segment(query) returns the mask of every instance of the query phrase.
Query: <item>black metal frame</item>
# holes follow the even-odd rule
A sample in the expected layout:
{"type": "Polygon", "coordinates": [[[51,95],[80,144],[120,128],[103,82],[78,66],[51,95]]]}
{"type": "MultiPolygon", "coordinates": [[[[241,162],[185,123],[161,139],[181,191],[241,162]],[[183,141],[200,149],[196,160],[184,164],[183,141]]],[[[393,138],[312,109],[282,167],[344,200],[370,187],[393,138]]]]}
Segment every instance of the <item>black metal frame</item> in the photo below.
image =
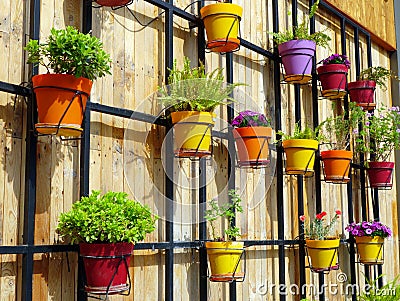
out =
{"type": "MultiPolygon", "coordinates": [[[[0,246],[0,254],[22,254],[22,301],[32,301],[33,259],[33,253],[78,252],[77,245],[34,245],[34,238],[36,195],[36,150],[37,138],[34,134],[33,123],[37,119],[35,99],[30,89],[9,83],[0,82],[0,91],[28,97],[27,116],[26,158],[23,244],[15,246],[0,246]]],[[[173,301],[173,277],[174,249],[183,248],[199,249],[200,262],[199,275],[199,297],[201,301],[207,300],[207,253],[201,242],[207,239],[206,222],[199,223],[199,241],[186,242],[173,240],[174,225],[173,220],[173,202],[167,207],[166,242],[136,244],[135,249],[165,249],[165,301],[173,301]]],[[[244,240],[245,246],[262,246],[273,245],[278,246],[279,264],[279,284],[286,284],[285,246],[299,245],[299,285],[305,284],[305,259],[304,240],[285,240],[284,224],[285,226],[283,198],[283,172],[282,147],[279,146],[276,167],[276,200],[278,216],[278,238],[274,240],[244,240]]],[[[133,119],[144,122],[153,122],[154,116],[139,112],[92,103],[88,101],[83,124],[84,131],[81,143],[80,186],[80,194],[86,196],[89,192],[90,119],[92,111],[133,119]]],[[[168,69],[173,65],[173,20],[175,16],[185,19],[193,26],[199,26],[198,41],[198,55],[200,60],[205,61],[205,38],[201,21],[194,15],[174,6],[173,0],[144,0],[148,3],[154,5],[165,11],[165,52],[165,76],[168,77],[168,69]]],[[[339,18],[342,44],[342,53],[346,54],[346,30],[349,26],[354,32],[356,74],[360,74],[360,63],[359,34],[366,36],[367,46],[368,67],[372,65],[371,38],[367,31],[321,0],[320,7],[339,18]]],[[[273,61],[274,70],[275,110],[276,129],[280,130],[282,126],[281,113],[280,60],[276,47],[273,53],[240,38],[241,46],[260,54],[273,61]]],[[[40,0],[32,0],[30,8],[30,38],[39,40],[40,18],[40,0]]],[[[365,168],[362,168],[365,158],[361,154],[361,164],[351,166],[360,170],[362,216],[367,221],[365,168]]],[[[318,89],[314,57],[312,78],[313,116],[314,127],[318,125],[318,89]]],[[[317,155],[315,168],[316,210],[321,212],[321,179],[319,159],[317,155]]],[[[83,31],[87,32],[91,29],[92,11],[91,0],[83,2],[83,31]]],[[[354,239],[348,239],[350,254],[350,284],[355,284],[356,276],[354,239]]],[[[304,214],[303,175],[298,177],[298,215],[304,214]]],[[[226,74],[228,83],[233,83],[233,53],[226,53],[226,74]]],[[[354,220],[352,181],[347,184],[349,223],[354,220]]],[[[299,85],[295,83],[295,122],[301,121],[300,103],[301,98],[299,85]]],[[[87,300],[87,295],[84,291],[84,274],[81,269],[78,274],[78,300],[87,300]]],[[[166,156],[166,169],[170,171],[174,169],[172,143],[167,143],[166,156]]],[[[272,2],[273,10],[273,31],[279,31],[279,9],[278,0],[272,2]]],[[[174,200],[173,183],[166,175],[165,194],[167,198],[174,200]]],[[[379,219],[378,190],[373,189],[374,218],[379,219]]],[[[206,202],[206,185],[200,185],[199,194],[200,206],[206,202]]],[[[236,301],[236,283],[229,284],[229,301],[236,301]]],[[[319,274],[320,298],[324,299],[324,274],[319,274]]],[[[235,155],[228,160],[228,175],[232,174],[235,167],[235,155]]],[[[294,25],[297,21],[297,0],[292,0],[293,6],[292,16],[294,25]]],[[[235,147],[233,139],[228,139],[229,154],[235,154],[235,147]]],[[[230,104],[227,108],[228,121],[232,120],[234,112],[230,104]]],[[[206,172],[200,172],[200,184],[206,184],[206,172]]],[[[229,177],[228,188],[235,188],[235,177],[229,177]]],[[[157,119],[155,123],[170,129],[163,119],[157,119]]],[[[203,171],[206,167],[206,160],[200,159],[199,168],[203,171]]],[[[310,31],[315,32],[315,21],[312,17],[310,24],[310,31]]],[[[348,109],[348,99],[347,94],[344,98],[345,109],[348,109]]],[[[368,279],[371,272],[366,266],[365,274],[368,279]]],[[[377,273],[382,274],[382,267],[377,265],[377,273]]],[[[286,300],[286,296],[280,293],[279,300],[286,300]]],[[[205,0],[200,0],[198,9],[204,5],[205,0]]],[[[299,233],[302,238],[303,231],[300,225],[299,233]]],[[[199,211],[200,218],[204,216],[204,212],[199,211]]],[[[37,74],[37,68],[33,68],[33,74],[37,74]]],[[[309,0],[311,6],[315,0],[309,0]]],[[[351,300],[357,300],[355,294],[351,300]]],[[[382,285],[381,277],[378,285],[382,285]]],[[[81,261],[78,266],[83,267],[81,261]]]]}

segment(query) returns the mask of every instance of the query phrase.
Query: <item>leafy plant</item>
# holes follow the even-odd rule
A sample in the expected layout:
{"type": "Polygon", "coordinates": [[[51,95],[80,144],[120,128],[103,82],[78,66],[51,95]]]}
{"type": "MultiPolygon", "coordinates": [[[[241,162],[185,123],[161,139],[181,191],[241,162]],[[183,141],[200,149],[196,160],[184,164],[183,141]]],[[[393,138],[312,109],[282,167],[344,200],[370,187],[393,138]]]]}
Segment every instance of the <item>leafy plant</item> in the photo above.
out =
{"type": "Polygon", "coordinates": [[[347,231],[354,236],[362,237],[363,236],[378,236],[384,238],[389,237],[393,234],[390,228],[378,221],[370,221],[372,222],[362,221],[364,222],[356,223],[354,222],[348,225],[345,229],[347,231]]]}
{"type": "Polygon", "coordinates": [[[296,26],[293,26],[284,31],[276,33],[273,32],[271,33],[275,42],[278,45],[291,40],[309,40],[314,41],[318,45],[327,48],[328,46],[328,41],[332,40],[328,35],[320,31],[312,34],[309,33],[309,21],[315,14],[318,7],[320,1],[318,0],[310,7],[310,12],[307,18],[303,18],[302,22],[296,26]]]}
{"type": "Polygon", "coordinates": [[[321,123],[318,128],[323,142],[326,142],[330,149],[341,150],[346,150],[350,143],[350,137],[351,133],[358,133],[358,123],[362,120],[364,113],[361,107],[357,106],[355,103],[351,102],[349,104],[349,111],[347,115],[346,112],[336,116],[328,118],[321,123]]]}
{"type": "Polygon", "coordinates": [[[335,64],[342,64],[346,66],[348,68],[350,68],[350,61],[349,61],[347,56],[346,55],[336,54],[332,54],[332,55],[322,61],[323,66],[324,65],[335,64]]]}
{"type": "Polygon", "coordinates": [[[397,79],[397,78],[392,71],[387,69],[383,67],[377,66],[379,67],[370,67],[366,69],[362,70],[358,78],[360,80],[368,80],[375,81],[378,86],[383,90],[385,91],[387,89],[386,82],[388,79],[392,77],[397,79]]]}
{"type": "Polygon", "coordinates": [[[399,276],[397,276],[391,281],[379,288],[378,281],[384,275],[381,275],[374,280],[366,279],[368,284],[366,289],[358,296],[357,300],[360,301],[398,301],[400,298],[400,289],[399,276]]]}
{"type": "Polygon", "coordinates": [[[240,128],[243,127],[251,127],[260,126],[269,127],[271,123],[270,120],[267,119],[264,114],[256,112],[254,112],[250,110],[240,112],[232,121],[232,126],[240,128]]]}
{"type": "Polygon", "coordinates": [[[319,128],[317,128],[314,130],[307,126],[306,125],[302,131],[298,122],[297,124],[296,122],[294,132],[292,135],[286,134],[282,131],[281,130],[276,133],[282,137],[281,139],[282,141],[292,139],[310,139],[319,141],[323,138],[322,137],[318,132],[319,128]]]}
{"type": "Polygon", "coordinates": [[[82,197],[80,201],[73,203],[71,211],[60,214],[57,231],[61,236],[70,239],[72,244],[81,242],[94,243],[100,243],[105,242],[109,243],[122,242],[135,242],[143,240],[146,234],[155,230],[155,223],[158,217],[152,215],[149,208],[136,201],[128,199],[128,195],[123,192],[108,192],[104,195],[100,195],[100,191],[94,191],[87,197],[82,197]]]}
{"type": "Polygon", "coordinates": [[[325,224],[325,220],[324,217],[328,214],[324,211],[317,214],[315,218],[307,223],[304,215],[300,216],[300,221],[304,222],[303,226],[304,230],[304,234],[306,238],[314,240],[324,240],[328,239],[333,236],[333,230],[335,225],[341,214],[341,210],[335,210],[335,214],[329,223],[325,224]]]}
{"type": "Polygon", "coordinates": [[[231,197],[231,201],[224,205],[219,206],[217,200],[213,199],[214,200],[209,201],[210,209],[205,210],[205,219],[210,222],[212,239],[215,241],[225,241],[224,236],[217,236],[216,234],[215,221],[219,218],[224,218],[228,225],[224,232],[226,236],[227,240],[232,240],[236,237],[240,237],[240,230],[237,226],[233,226],[232,223],[235,217],[235,212],[243,212],[243,209],[241,205],[241,201],[242,201],[236,191],[232,189],[227,193],[231,197]]]}
{"type": "Polygon", "coordinates": [[[49,73],[52,71],[57,74],[68,74],[73,75],[78,78],[83,77],[93,80],[100,77],[110,74],[110,66],[111,60],[109,55],[103,50],[103,46],[99,39],[88,34],[84,34],[69,25],[66,29],[59,30],[52,28],[51,33],[47,39],[46,43],[41,44],[36,40],[30,40],[24,49],[28,52],[28,58],[27,63],[32,63],[36,66],[41,65],[45,67],[49,73]]]}
{"type": "Polygon", "coordinates": [[[386,161],[390,156],[393,150],[400,149],[400,108],[396,107],[386,108],[382,107],[374,113],[365,112],[363,116],[363,129],[356,137],[356,152],[368,152],[372,156],[372,160],[377,161],[386,161]]]}
{"type": "Polygon", "coordinates": [[[200,67],[191,68],[189,59],[185,56],[183,70],[177,69],[177,61],[175,60],[172,69],[169,69],[170,73],[168,79],[168,85],[165,89],[159,88],[160,95],[159,99],[163,102],[164,106],[169,107],[169,112],[178,111],[201,111],[212,112],[218,105],[227,104],[235,100],[230,96],[235,87],[242,84],[224,84],[223,69],[217,68],[210,73],[206,73],[204,64],[200,62],[200,67]]]}

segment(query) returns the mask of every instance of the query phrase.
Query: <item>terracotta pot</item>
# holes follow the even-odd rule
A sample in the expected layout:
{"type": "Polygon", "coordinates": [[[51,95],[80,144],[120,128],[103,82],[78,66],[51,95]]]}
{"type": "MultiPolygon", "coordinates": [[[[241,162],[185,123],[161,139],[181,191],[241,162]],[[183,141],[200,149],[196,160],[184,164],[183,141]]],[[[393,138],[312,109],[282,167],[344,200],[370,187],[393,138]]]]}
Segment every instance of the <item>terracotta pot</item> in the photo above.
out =
{"type": "Polygon", "coordinates": [[[365,108],[371,108],[371,109],[375,107],[374,100],[374,93],[376,86],[376,82],[374,81],[366,80],[362,80],[360,81],[350,82],[348,85],[348,89],[351,101],[358,103],[356,104],[365,108]]]}
{"type": "Polygon", "coordinates": [[[129,288],[127,284],[128,268],[130,263],[130,259],[134,246],[132,243],[121,242],[109,244],[105,243],[95,243],[91,244],[85,243],[80,243],[80,256],[82,256],[85,269],[86,279],[87,286],[86,284],[85,290],[92,293],[105,294],[107,293],[107,287],[110,285],[108,293],[113,294],[126,290],[129,288]],[[112,256],[117,256],[117,258],[103,258],[106,257],[110,257],[112,256]],[[126,259],[127,266],[124,264],[126,259]]]}
{"type": "Polygon", "coordinates": [[[327,65],[323,65],[317,68],[318,77],[321,83],[322,87],[322,96],[332,99],[343,98],[346,94],[346,89],[348,69],[347,65],[341,64],[329,64],[327,65]]]}
{"type": "Polygon", "coordinates": [[[394,167],[394,162],[369,162],[369,167],[367,170],[368,175],[370,183],[371,188],[380,188],[384,189],[386,188],[391,189],[392,185],[392,175],[394,167]]]}
{"type": "Polygon", "coordinates": [[[132,1],[130,0],[97,0],[96,3],[102,6],[112,7],[116,7],[123,6],[132,1]]]}
{"type": "Polygon", "coordinates": [[[340,239],[315,240],[306,239],[306,243],[309,259],[309,263],[313,270],[321,271],[325,270],[338,269],[338,259],[337,261],[338,250],[340,243],[340,239]]]}
{"type": "Polygon", "coordinates": [[[366,264],[383,264],[383,250],[384,238],[377,236],[365,236],[359,237],[355,237],[357,247],[357,251],[359,255],[359,259],[361,263],[366,264]]]}
{"type": "Polygon", "coordinates": [[[350,181],[349,175],[350,165],[353,155],[353,151],[339,150],[330,150],[326,151],[321,151],[321,159],[323,163],[323,168],[325,177],[325,181],[329,182],[338,183],[346,183],[350,181]]]}
{"type": "Polygon", "coordinates": [[[269,157],[269,141],[271,137],[272,133],[272,127],[265,127],[259,126],[257,127],[245,127],[237,128],[232,131],[235,139],[239,161],[239,165],[244,166],[261,166],[269,163],[268,155],[269,157]]]}
{"type": "Polygon", "coordinates": [[[290,139],[282,142],[283,147],[286,155],[286,173],[290,175],[299,175],[312,176],[314,172],[315,153],[318,148],[318,141],[309,139],[290,139]]]}
{"type": "Polygon", "coordinates": [[[211,272],[210,281],[221,282],[225,282],[240,281],[244,280],[244,274],[241,270],[240,260],[244,251],[244,242],[228,241],[224,241],[222,242],[206,242],[205,245],[207,252],[210,264],[210,268],[211,272]]]}

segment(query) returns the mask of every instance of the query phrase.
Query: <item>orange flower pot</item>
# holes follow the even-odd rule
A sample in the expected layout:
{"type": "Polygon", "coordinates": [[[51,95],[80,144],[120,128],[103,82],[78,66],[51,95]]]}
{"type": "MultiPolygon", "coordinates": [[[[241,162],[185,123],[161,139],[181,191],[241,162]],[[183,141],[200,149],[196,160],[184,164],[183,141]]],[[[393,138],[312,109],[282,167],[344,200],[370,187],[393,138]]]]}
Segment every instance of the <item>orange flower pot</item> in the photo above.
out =
{"type": "Polygon", "coordinates": [[[258,126],[256,127],[245,127],[237,128],[232,131],[236,143],[239,162],[239,165],[244,166],[256,166],[265,165],[269,163],[269,158],[268,160],[269,152],[269,141],[272,135],[272,127],[267,127],[258,126]]]}
{"type": "Polygon", "coordinates": [[[325,181],[329,182],[338,183],[346,183],[350,181],[349,175],[350,165],[353,155],[353,151],[339,150],[330,150],[326,151],[322,151],[321,156],[323,164],[323,168],[325,176],[325,181]]]}
{"type": "MultiPolygon", "coordinates": [[[[59,74],[44,74],[40,75],[32,76],[33,87],[36,97],[39,121],[42,126],[44,124],[57,130],[57,124],[72,126],[70,127],[80,128],[86,106],[87,100],[91,90],[92,85],[92,81],[86,78],[77,78],[73,75],[59,74]]],[[[58,134],[63,135],[63,131],[59,131],[58,134]]],[[[80,135],[79,130],[77,135],[80,135]]],[[[39,127],[37,128],[40,133],[39,127]]]]}

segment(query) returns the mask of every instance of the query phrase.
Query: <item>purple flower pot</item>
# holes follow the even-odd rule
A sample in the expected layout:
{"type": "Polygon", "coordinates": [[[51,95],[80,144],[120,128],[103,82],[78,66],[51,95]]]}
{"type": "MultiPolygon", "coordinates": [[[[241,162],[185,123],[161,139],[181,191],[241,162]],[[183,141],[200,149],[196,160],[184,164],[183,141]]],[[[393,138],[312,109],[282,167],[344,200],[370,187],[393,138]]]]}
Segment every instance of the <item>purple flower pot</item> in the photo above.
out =
{"type": "Polygon", "coordinates": [[[292,40],[278,45],[278,50],[282,60],[284,66],[286,77],[292,75],[308,75],[308,79],[310,76],[312,68],[312,59],[315,53],[316,48],[316,44],[314,41],[306,40],[292,40]]]}

